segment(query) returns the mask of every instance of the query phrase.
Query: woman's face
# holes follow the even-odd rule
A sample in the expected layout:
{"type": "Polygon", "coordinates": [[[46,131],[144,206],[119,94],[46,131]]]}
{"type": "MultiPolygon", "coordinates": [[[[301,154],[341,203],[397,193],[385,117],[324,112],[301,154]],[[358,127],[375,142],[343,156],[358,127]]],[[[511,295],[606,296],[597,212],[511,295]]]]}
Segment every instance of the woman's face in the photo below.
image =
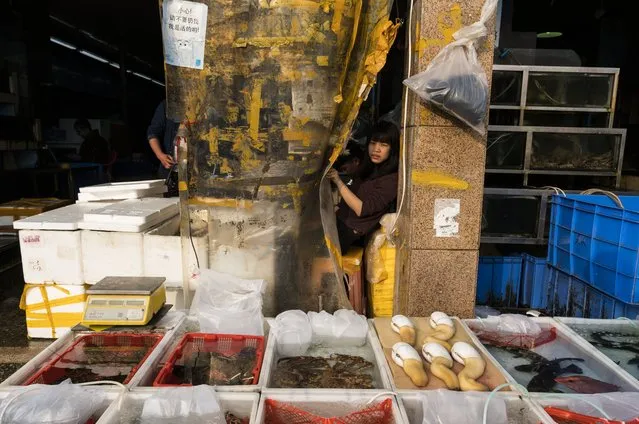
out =
{"type": "Polygon", "coordinates": [[[371,160],[374,164],[381,164],[389,158],[390,154],[391,148],[390,144],[383,142],[372,139],[368,146],[368,153],[371,160]]]}

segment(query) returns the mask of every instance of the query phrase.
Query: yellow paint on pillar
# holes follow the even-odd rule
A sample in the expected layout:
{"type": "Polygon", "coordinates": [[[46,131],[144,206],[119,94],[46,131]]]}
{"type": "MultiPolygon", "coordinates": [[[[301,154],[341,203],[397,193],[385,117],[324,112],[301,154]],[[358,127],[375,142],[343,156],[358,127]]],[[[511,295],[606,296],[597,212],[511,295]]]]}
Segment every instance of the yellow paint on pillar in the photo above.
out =
{"type": "Polygon", "coordinates": [[[466,181],[457,178],[445,173],[437,171],[412,171],[411,178],[412,183],[417,186],[431,186],[456,190],[467,190],[470,186],[466,181]]]}
{"type": "Polygon", "coordinates": [[[454,40],[453,34],[462,27],[462,10],[459,3],[454,3],[448,11],[443,11],[438,14],[437,25],[439,37],[435,38],[424,38],[419,40],[416,44],[416,47],[420,53],[429,48],[434,47],[442,48],[454,40]]]}

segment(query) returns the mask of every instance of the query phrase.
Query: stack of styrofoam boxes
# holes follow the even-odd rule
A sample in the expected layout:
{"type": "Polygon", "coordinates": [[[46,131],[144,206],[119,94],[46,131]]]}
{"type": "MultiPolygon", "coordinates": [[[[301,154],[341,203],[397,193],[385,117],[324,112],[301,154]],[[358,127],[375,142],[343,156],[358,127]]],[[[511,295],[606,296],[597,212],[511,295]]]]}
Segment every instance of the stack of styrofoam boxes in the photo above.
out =
{"type": "Polygon", "coordinates": [[[27,312],[27,335],[32,338],[56,338],[81,320],[85,301],[85,282],[82,261],[82,239],[79,224],[85,213],[103,206],[103,204],[74,204],[14,222],[14,228],[18,229],[25,285],[24,302],[23,306],[27,312]]]}

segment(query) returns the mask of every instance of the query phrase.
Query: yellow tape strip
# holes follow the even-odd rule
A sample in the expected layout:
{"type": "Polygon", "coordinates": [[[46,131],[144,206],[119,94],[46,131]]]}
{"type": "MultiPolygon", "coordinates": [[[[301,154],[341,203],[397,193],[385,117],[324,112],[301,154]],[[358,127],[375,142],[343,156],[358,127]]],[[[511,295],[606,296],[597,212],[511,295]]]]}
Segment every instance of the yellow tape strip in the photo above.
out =
{"type": "Polygon", "coordinates": [[[469,184],[465,181],[444,173],[435,171],[413,171],[411,175],[411,180],[413,184],[421,186],[433,186],[457,190],[466,190],[469,188],[469,184]]]}
{"type": "Polygon", "coordinates": [[[86,301],[86,294],[67,296],[71,293],[69,290],[57,285],[41,285],[25,284],[20,303],[20,308],[26,311],[27,320],[44,320],[45,322],[30,323],[29,326],[37,328],[52,328],[52,338],[56,337],[55,327],[58,322],[57,327],[69,327],[76,324],[82,320],[82,313],[69,313],[59,312],[53,313],[51,310],[52,307],[68,305],[86,301]],[[30,305],[26,305],[26,297],[29,290],[38,289],[44,302],[30,305]],[[48,297],[47,288],[55,289],[60,291],[68,297],[50,301],[48,297]],[[45,309],[46,313],[37,313],[33,311],[45,309]],[[69,325],[67,319],[74,322],[69,325]],[[54,321],[54,315],[58,318],[54,321]],[[73,316],[73,318],[68,317],[73,316]]]}
{"type": "Polygon", "coordinates": [[[328,236],[325,236],[325,241],[328,249],[334,256],[335,257],[340,268],[343,269],[343,258],[341,254],[337,248],[333,243],[328,236]]]}

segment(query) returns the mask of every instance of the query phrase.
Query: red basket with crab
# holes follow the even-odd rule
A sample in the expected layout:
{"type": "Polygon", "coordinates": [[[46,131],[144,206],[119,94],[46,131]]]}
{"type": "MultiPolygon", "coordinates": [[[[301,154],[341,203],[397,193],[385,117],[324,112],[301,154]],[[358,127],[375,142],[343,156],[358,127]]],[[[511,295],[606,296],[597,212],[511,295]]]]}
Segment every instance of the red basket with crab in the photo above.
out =
{"type": "Polygon", "coordinates": [[[168,358],[153,383],[154,387],[190,386],[199,384],[222,385],[257,385],[262,364],[264,353],[264,337],[258,336],[194,333],[186,333],[168,358]]]}
{"type": "Polygon", "coordinates": [[[64,351],[46,364],[22,385],[39,384],[58,384],[68,378],[74,383],[108,380],[116,381],[127,384],[163,337],[161,334],[105,333],[100,333],[80,336],[64,351]]]}
{"type": "Polygon", "coordinates": [[[392,399],[388,399],[358,411],[353,412],[343,416],[337,417],[325,417],[319,416],[301,409],[293,405],[271,399],[265,399],[265,424],[391,424],[395,422],[393,415],[392,404],[392,399]]]}
{"type": "Polygon", "coordinates": [[[484,343],[497,346],[531,349],[554,341],[557,335],[555,327],[551,327],[549,330],[543,330],[537,337],[523,334],[506,333],[482,330],[481,328],[471,328],[483,344],[484,343]]]}

